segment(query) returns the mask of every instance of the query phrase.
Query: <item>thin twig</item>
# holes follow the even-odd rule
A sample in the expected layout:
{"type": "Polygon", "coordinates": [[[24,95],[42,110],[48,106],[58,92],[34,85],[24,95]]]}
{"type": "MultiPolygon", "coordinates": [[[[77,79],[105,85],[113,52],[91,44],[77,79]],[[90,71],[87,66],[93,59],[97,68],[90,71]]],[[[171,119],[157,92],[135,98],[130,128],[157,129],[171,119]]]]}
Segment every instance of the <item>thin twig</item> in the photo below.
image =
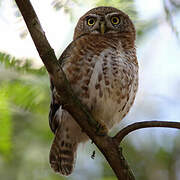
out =
{"type": "Polygon", "coordinates": [[[144,128],[156,127],[173,128],[180,129],[180,122],[176,122],[162,121],[144,121],[142,122],[137,122],[130,125],[129,125],[118,132],[113,138],[118,144],[120,144],[124,137],[128,135],[130,133],[136,130],[144,128]]]}

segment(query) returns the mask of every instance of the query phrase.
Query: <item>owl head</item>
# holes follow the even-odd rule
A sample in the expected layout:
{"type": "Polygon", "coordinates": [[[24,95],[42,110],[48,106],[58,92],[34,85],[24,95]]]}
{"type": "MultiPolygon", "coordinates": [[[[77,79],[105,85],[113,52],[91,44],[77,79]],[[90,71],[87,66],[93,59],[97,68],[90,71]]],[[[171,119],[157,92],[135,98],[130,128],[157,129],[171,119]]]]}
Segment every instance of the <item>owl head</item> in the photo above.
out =
{"type": "Polygon", "coordinates": [[[112,34],[123,34],[121,33],[131,34],[132,37],[133,35],[135,40],[135,29],[133,24],[128,15],[121,11],[115,8],[111,7],[103,7],[105,6],[101,7],[94,8],[89,11],[84,15],[80,18],[76,26],[74,34],[74,40],[83,35],[88,34],[96,34],[104,36],[112,34]]]}

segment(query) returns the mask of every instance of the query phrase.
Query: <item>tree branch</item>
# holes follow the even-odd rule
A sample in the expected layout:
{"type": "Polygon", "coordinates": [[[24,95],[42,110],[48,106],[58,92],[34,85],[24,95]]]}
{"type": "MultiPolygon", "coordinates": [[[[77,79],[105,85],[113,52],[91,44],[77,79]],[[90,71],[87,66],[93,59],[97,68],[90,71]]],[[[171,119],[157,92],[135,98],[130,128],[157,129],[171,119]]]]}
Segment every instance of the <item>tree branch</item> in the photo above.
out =
{"type": "Polygon", "coordinates": [[[178,122],[161,121],[145,121],[143,122],[137,122],[130,125],[124,128],[117,133],[113,138],[118,144],[120,144],[124,137],[128,135],[130,133],[136,130],[144,128],[157,127],[173,128],[180,129],[180,123],[178,122]]]}

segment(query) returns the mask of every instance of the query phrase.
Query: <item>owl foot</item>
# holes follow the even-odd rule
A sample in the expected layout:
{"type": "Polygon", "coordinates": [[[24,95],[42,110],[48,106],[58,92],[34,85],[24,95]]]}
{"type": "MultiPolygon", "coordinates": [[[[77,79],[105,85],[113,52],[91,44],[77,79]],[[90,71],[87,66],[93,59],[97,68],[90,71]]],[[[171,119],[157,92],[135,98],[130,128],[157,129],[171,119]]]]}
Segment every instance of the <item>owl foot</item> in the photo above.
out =
{"type": "Polygon", "coordinates": [[[121,156],[122,154],[122,146],[121,148],[119,145],[118,150],[121,156]]]}
{"type": "Polygon", "coordinates": [[[102,136],[103,136],[107,135],[108,131],[108,130],[105,124],[99,123],[98,121],[98,125],[96,127],[96,131],[97,135],[102,136]]]}

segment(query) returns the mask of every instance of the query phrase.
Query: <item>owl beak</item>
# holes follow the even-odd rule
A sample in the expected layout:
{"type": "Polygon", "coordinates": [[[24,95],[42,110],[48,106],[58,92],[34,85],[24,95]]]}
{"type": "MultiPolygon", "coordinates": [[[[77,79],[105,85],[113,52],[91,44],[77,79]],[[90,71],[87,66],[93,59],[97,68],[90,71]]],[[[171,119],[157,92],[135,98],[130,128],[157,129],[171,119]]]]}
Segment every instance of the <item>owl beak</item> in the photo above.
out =
{"type": "Polygon", "coordinates": [[[100,23],[100,30],[101,34],[104,34],[105,32],[105,23],[106,22],[102,21],[100,23]]]}

